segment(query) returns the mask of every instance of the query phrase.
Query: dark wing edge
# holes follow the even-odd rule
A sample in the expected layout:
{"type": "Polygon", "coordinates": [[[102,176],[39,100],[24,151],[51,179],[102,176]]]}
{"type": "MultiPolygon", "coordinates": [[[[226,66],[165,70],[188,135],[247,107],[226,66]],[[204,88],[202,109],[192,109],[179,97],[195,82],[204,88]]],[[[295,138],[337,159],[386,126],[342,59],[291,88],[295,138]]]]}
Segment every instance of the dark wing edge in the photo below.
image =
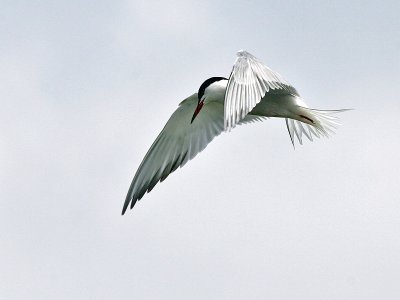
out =
{"type": "Polygon", "coordinates": [[[146,192],[150,192],[158,182],[162,182],[164,180],[179,167],[183,166],[200,152],[205,149],[210,142],[223,131],[224,127],[223,118],[223,107],[222,103],[213,102],[207,103],[191,125],[190,120],[197,104],[197,95],[195,94],[182,102],[178,108],[172,115],[161,132],[151,146],[139,167],[132,181],[125,200],[122,211],[122,215],[127,211],[128,205],[132,209],[136,203],[143,197],[146,192]]]}

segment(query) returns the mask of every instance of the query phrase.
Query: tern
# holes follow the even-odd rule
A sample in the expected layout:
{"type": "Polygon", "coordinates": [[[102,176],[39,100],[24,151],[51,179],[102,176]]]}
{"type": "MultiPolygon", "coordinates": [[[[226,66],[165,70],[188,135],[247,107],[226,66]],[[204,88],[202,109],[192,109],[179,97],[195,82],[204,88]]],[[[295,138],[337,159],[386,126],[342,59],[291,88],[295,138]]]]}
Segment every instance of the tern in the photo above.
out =
{"type": "Polygon", "coordinates": [[[164,127],[148,151],[135,174],[127,194],[123,207],[122,214],[126,212],[128,205],[132,209],[137,201],[141,199],[146,192],[150,192],[158,182],[163,181],[179,167],[183,166],[205,148],[214,138],[224,131],[229,131],[237,125],[265,119],[271,117],[285,118],[287,128],[293,147],[295,143],[295,137],[301,145],[304,136],[312,141],[314,137],[328,137],[338,125],[336,113],[344,111],[347,109],[331,110],[319,110],[309,108],[294,87],[290,84],[279,74],[269,68],[254,56],[241,49],[238,54],[229,78],[221,77],[212,77],[204,81],[197,92],[181,102],[164,127]]]}

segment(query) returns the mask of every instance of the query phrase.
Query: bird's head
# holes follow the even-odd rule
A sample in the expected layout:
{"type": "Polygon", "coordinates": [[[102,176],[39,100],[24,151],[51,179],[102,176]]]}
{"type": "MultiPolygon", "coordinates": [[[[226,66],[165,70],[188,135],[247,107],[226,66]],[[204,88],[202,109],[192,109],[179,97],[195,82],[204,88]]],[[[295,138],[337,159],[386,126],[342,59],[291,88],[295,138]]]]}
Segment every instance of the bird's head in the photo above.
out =
{"type": "MultiPolygon", "coordinates": [[[[194,112],[191,122],[192,123],[201,110],[204,104],[204,102],[208,100],[220,96],[215,93],[216,92],[210,88],[213,84],[222,80],[228,80],[227,78],[221,77],[211,77],[202,83],[199,89],[198,94],[198,103],[194,112]]],[[[225,91],[224,89],[222,95],[223,95],[225,91]]]]}

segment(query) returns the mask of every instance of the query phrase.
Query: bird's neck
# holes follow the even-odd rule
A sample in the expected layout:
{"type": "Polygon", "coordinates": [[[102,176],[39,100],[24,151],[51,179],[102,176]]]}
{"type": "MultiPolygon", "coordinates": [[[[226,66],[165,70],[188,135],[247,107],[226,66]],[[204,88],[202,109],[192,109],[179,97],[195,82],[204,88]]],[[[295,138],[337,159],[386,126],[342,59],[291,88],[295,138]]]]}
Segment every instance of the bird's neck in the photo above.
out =
{"type": "Polygon", "coordinates": [[[205,92],[205,96],[206,102],[216,101],[219,102],[224,102],[225,93],[228,81],[229,80],[223,79],[213,83],[206,88],[205,92]]]}

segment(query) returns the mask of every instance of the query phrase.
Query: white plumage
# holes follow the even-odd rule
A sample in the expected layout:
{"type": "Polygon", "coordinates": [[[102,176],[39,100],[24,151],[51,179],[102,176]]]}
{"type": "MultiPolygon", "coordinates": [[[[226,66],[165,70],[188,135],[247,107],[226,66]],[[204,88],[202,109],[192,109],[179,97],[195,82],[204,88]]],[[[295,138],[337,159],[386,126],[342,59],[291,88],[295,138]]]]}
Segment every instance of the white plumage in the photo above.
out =
{"type": "Polygon", "coordinates": [[[137,171],[130,186],[123,208],[122,214],[124,214],[129,204],[133,207],[137,201],[141,199],[145,193],[151,191],[158,182],[166,179],[168,175],[184,165],[201,151],[218,135],[225,130],[229,131],[237,125],[270,117],[278,117],[285,118],[287,127],[293,146],[295,135],[301,145],[303,139],[303,135],[312,141],[314,137],[328,136],[337,126],[335,113],[345,110],[317,110],[308,108],[294,87],[289,84],[282,76],[270,69],[248,52],[242,50],[237,53],[237,58],[229,79],[221,77],[214,77],[207,80],[200,86],[199,92],[182,101],[148,151],[137,171]]]}

